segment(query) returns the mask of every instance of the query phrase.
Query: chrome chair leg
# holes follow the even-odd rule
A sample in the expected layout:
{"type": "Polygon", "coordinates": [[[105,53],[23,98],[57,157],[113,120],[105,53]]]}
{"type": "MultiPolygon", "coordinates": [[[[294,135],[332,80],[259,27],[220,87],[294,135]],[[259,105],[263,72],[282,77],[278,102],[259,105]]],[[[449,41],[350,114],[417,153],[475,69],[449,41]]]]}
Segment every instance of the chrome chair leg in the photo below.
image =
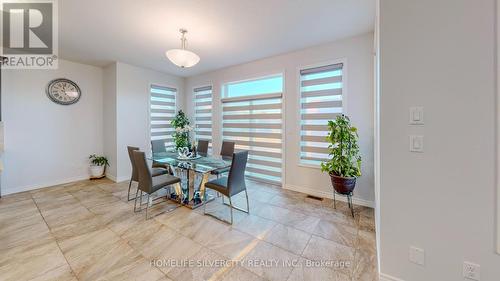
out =
{"type": "Polygon", "coordinates": [[[150,194],[147,194],[147,198],[146,213],[146,220],[148,220],[148,209],[151,202],[150,201],[150,194]]]}
{"type": "Polygon", "coordinates": [[[246,200],[247,206],[247,213],[249,214],[250,209],[249,206],[249,199],[247,190],[245,189],[246,200]]]}
{"type": "MultiPolygon", "coordinates": [[[[151,193],[153,194],[147,194],[146,211],[146,220],[148,220],[157,216],[174,211],[176,209],[182,206],[182,204],[178,204],[175,208],[167,210],[162,211],[152,215],[148,214],[152,211],[149,211],[149,207],[152,207],[162,203],[168,202],[170,199],[168,193],[166,197],[162,196],[155,197],[152,195],[156,193],[156,192],[151,193]],[[162,199],[160,198],[164,198],[165,199],[160,202],[158,202],[154,203],[155,200],[162,199]]],[[[172,186],[169,186],[166,188],[167,190],[172,189],[172,186]]],[[[142,205],[142,199],[141,201],[141,207],[142,205]]],[[[142,211],[142,208],[138,211],[142,211]]]]}
{"type": "Polygon", "coordinates": [[[228,196],[229,200],[229,204],[224,201],[224,197],[225,197],[222,193],[221,196],[222,203],[230,208],[230,214],[231,218],[230,221],[220,218],[215,215],[206,212],[206,201],[204,204],[203,214],[206,215],[210,216],[216,219],[232,225],[234,220],[233,209],[235,209],[249,214],[249,203],[248,194],[246,190],[244,191],[246,191],[247,209],[247,210],[237,207],[232,204],[232,200],[230,196],[228,196]]]}
{"type": "Polygon", "coordinates": [[[205,196],[204,201],[205,201],[203,205],[203,214],[206,215],[206,206],[208,202],[207,203],[208,199],[208,196],[205,196]]]}
{"type": "Polygon", "coordinates": [[[229,204],[224,202],[224,195],[223,198],[223,204],[232,208],[233,209],[235,209],[249,214],[249,208],[248,193],[246,193],[247,203],[247,210],[244,209],[233,205],[229,203],[229,204]]]}
{"type": "Polygon", "coordinates": [[[130,194],[132,182],[132,180],[129,181],[128,192],[127,197],[128,201],[134,200],[132,199],[134,198],[130,198],[130,194]]]}
{"type": "Polygon", "coordinates": [[[229,196],[229,200],[230,208],[231,219],[230,223],[232,226],[233,222],[233,204],[232,206],[231,196],[229,196]]]}
{"type": "Polygon", "coordinates": [[[142,204],[143,192],[141,189],[140,193],[139,197],[140,196],[139,212],[140,211],[142,211],[142,204]]]}
{"type": "Polygon", "coordinates": [[[137,189],[134,203],[134,212],[137,212],[136,206],[139,190],[140,189],[137,189]]]}

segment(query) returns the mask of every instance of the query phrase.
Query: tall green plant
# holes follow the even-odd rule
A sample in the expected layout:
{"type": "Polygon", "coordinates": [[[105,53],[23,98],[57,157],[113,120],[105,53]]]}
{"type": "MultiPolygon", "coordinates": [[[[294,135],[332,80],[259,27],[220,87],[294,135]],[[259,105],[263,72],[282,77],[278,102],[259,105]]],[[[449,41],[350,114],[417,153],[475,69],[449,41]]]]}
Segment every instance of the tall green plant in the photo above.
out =
{"type": "Polygon", "coordinates": [[[182,110],[179,110],[175,117],[174,118],[171,122],[171,125],[175,128],[175,132],[173,135],[175,146],[177,148],[186,147],[190,148],[191,145],[190,140],[190,133],[193,129],[190,125],[190,124],[189,120],[185,114],[182,110]]]}
{"type": "Polygon", "coordinates": [[[321,163],[322,171],[338,176],[345,177],[356,177],[361,176],[361,156],[359,155],[358,136],[356,127],[351,126],[350,119],[343,114],[336,117],[335,121],[328,121],[328,126],[330,131],[326,139],[330,142],[329,149],[329,153],[332,158],[327,162],[321,163]]]}

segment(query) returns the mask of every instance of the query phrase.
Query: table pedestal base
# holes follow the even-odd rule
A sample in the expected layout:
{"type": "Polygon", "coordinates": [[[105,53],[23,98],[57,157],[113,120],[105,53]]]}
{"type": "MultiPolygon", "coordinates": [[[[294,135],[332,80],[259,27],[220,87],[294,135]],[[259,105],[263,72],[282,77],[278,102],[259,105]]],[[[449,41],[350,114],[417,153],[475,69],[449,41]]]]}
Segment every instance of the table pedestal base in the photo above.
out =
{"type": "MultiPolygon", "coordinates": [[[[179,202],[183,205],[191,209],[195,209],[201,206],[203,206],[203,202],[206,201],[207,203],[214,200],[215,196],[207,194],[206,193],[205,185],[208,181],[210,173],[205,173],[201,174],[201,180],[196,188],[195,182],[197,173],[193,170],[187,170],[187,188],[182,189],[178,194],[177,189],[175,194],[181,195],[178,197],[183,199],[181,203],[179,199],[170,199],[179,202]],[[208,198],[205,200],[205,196],[208,198]]],[[[182,174],[178,170],[178,174],[182,174]]]]}

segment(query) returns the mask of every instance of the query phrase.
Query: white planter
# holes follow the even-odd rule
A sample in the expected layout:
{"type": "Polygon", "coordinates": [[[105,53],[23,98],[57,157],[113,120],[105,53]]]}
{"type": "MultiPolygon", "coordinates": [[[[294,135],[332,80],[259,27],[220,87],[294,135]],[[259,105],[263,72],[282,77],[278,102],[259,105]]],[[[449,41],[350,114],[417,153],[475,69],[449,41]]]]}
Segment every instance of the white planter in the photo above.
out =
{"type": "Polygon", "coordinates": [[[100,166],[95,165],[91,165],[90,168],[91,177],[100,177],[104,174],[104,170],[105,166],[104,165],[100,166]]]}

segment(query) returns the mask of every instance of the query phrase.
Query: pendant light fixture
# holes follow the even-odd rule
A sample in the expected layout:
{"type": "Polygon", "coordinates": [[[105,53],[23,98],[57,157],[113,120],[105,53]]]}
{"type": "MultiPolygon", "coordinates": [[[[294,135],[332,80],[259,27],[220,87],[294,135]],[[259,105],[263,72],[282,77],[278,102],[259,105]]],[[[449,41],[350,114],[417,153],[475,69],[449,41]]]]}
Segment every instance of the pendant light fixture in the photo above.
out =
{"type": "Polygon", "coordinates": [[[181,49],[172,49],[167,51],[166,54],[167,57],[171,62],[180,67],[183,68],[191,67],[195,65],[200,61],[200,57],[194,53],[190,51],[186,50],[186,44],[187,40],[184,35],[187,33],[187,29],[179,29],[180,33],[182,34],[181,39],[181,49]]]}

